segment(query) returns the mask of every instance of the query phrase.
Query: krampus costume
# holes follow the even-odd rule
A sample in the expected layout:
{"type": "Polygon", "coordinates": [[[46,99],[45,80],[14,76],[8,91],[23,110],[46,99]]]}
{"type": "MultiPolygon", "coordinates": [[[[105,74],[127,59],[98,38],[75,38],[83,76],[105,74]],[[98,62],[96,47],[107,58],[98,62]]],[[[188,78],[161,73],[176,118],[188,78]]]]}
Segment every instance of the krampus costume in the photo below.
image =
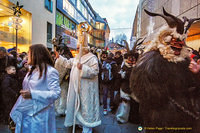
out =
{"type": "Polygon", "coordinates": [[[139,112],[138,114],[139,108],[139,104],[134,100],[130,97],[131,91],[129,85],[129,80],[132,69],[135,65],[139,55],[136,51],[136,46],[142,44],[144,40],[137,44],[137,43],[141,38],[137,40],[132,50],[129,50],[128,44],[125,40],[127,51],[126,55],[125,53],[124,56],[124,60],[122,64],[121,69],[119,73],[121,74],[121,81],[120,92],[121,102],[118,108],[116,115],[117,121],[120,123],[125,123],[130,119],[131,122],[138,123],[139,121],[139,112]],[[130,111],[130,115],[129,117],[129,113],[130,111]]]}
{"type": "MultiPolygon", "coordinates": [[[[63,64],[57,63],[56,62],[55,67],[58,70],[59,74],[59,78],[61,90],[61,97],[55,101],[55,109],[56,115],[64,116],[65,114],[66,109],[67,95],[69,83],[69,79],[70,71],[72,69],[66,69],[66,68],[61,65],[63,64]]],[[[62,56],[68,59],[73,58],[73,57],[68,47],[64,44],[62,42],[63,39],[61,35],[59,38],[55,38],[53,39],[53,43],[55,47],[59,52],[62,56]]]]}
{"type": "Polygon", "coordinates": [[[140,113],[143,119],[143,127],[154,127],[155,131],[146,129],[146,132],[155,132],[157,126],[163,128],[163,130],[158,132],[171,132],[169,128],[174,128],[175,132],[179,132],[179,128],[183,132],[190,132],[196,133],[200,131],[199,114],[200,109],[199,106],[200,98],[199,87],[200,79],[195,75],[188,69],[189,63],[189,58],[190,53],[186,47],[185,43],[186,35],[188,29],[191,24],[195,19],[185,19],[183,21],[165,11],[163,7],[163,14],[152,13],[146,10],[145,11],[148,15],[153,16],[159,16],[165,19],[168,25],[160,29],[158,34],[147,48],[144,54],[138,61],[135,68],[133,68],[130,79],[130,86],[132,90],[132,97],[138,98],[140,105],[140,113]],[[182,128],[188,128],[188,130],[186,131],[182,128]],[[184,27],[185,24],[187,24],[186,29],[184,27]]]}

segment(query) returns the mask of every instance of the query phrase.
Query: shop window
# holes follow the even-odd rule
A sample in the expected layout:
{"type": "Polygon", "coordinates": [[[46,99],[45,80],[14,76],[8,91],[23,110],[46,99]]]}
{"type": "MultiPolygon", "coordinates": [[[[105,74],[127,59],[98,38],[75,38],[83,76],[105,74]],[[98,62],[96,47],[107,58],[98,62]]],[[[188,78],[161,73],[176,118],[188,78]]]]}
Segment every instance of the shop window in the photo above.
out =
{"type": "Polygon", "coordinates": [[[45,0],[45,8],[51,12],[53,12],[53,1],[51,0],[45,0]]]}
{"type": "Polygon", "coordinates": [[[69,29],[71,29],[71,23],[73,22],[69,21],[69,29]]]}
{"type": "Polygon", "coordinates": [[[79,0],[77,0],[77,6],[78,10],[82,11],[81,10],[81,1],[79,0]]]}
{"type": "Polygon", "coordinates": [[[52,24],[48,22],[47,23],[47,42],[50,43],[51,43],[52,37],[52,24]]]}
{"type": "Polygon", "coordinates": [[[65,17],[64,18],[64,24],[67,29],[69,29],[69,19],[65,17]]]}
{"type": "Polygon", "coordinates": [[[98,22],[96,22],[96,28],[99,29],[100,29],[100,23],[98,22]]]}
{"type": "Polygon", "coordinates": [[[76,26],[73,22],[72,25],[72,30],[75,30],[76,26]]]}
{"type": "Polygon", "coordinates": [[[71,0],[71,1],[75,6],[76,1],[77,0],[71,0]]]}
{"type": "Polygon", "coordinates": [[[104,30],[104,23],[100,23],[100,29],[104,30]]]}
{"type": "Polygon", "coordinates": [[[56,25],[61,26],[63,23],[63,15],[59,12],[57,10],[56,15],[56,25]]]}

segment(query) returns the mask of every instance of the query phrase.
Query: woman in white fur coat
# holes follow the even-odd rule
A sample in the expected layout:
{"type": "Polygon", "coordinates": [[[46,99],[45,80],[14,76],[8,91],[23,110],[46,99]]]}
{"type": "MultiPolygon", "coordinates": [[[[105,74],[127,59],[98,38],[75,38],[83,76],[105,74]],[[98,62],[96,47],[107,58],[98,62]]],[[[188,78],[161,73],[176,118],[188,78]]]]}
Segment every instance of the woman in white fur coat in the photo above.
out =
{"type": "Polygon", "coordinates": [[[56,124],[54,107],[54,103],[56,99],[60,97],[59,75],[57,70],[53,66],[53,61],[50,54],[45,46],[41,44],[30,45],[28,57],[28,64],[32,66],[31,70],[27,74],[23,82],[23,90],[20,91],[21,94],[13,108],[10,114],[11,118],[16,123],[15,133],[56,133],[56,124]]]}

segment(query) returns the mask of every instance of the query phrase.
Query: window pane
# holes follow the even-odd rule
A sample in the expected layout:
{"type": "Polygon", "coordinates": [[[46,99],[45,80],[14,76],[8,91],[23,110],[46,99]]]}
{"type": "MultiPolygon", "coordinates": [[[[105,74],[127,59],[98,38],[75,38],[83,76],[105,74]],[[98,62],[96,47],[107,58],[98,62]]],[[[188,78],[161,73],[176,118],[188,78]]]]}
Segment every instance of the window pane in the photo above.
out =
{"type": "Polygon", "coordinates": [[[48,22],[47,23],[47,42],[51,43],[52,37],[52,24],[48,22]]]}
{"type": "Polygon", "coordinates": [[[63,23],[63,15],[59,12],[57,10],[56,15],[56,25],[61,26],[63,23]]]}
{"type": "Polygon", "coordinates": [[[75,6],[75,1],[77,0],[71,0],[71,1],[75,6]]]}
{"type": "Polygon", "coordinates": [[[65,17],[64,18],[64,25],[67,26],[65,27],[69,29],[69,19],[65,17]]]}

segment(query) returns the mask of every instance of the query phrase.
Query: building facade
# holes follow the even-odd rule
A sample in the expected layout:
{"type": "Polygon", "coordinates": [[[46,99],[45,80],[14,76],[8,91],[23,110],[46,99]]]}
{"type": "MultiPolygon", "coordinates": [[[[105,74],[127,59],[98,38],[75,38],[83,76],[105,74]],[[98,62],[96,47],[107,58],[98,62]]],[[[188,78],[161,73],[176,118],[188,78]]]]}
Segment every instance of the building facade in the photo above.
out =
{"type": "Polygon", "coordinates": [[[56,9],[57,7],[56,14],[56,34],[57,36],[62,35],[64,39],[63,42],[64,43],[70,48],[75,50],[76,48],[77,41],[76,30],[77,25],[81,22],[88,22],[88,24],[92,27],[92,31],[88,36],[88,42],[90,46],[100,47],[104,47],[108,41],[109,37],[110,30],[107,22],[106,19],[101,18],[93,9],[88,0],[57,0],[56,9]]]}
{"type": "MultiPolygon", "coordinates": [[[[183,18],[181,17],[185,16],[189,18],[199,18],[200,16],[200,0],[140,0],[135,18],[132,33],[132,37],[136,37],[137,38],[142,37],[146,37],[146,38],[145,42],[148,43],[153,39],[154,35],[162,26],[166,24],[165,20],[163,18],[159,17],[151,17],[147,15],[144,11],[144,9],[146,9],[153,12],[162,13],[162,7],[163,7],[170,13],[178,17],[179,18],[183,18]]],[[[200,45],[200,22],[195,22],[191,27],[189,30],[188,37],[186,41],[188,45],[192,47],[197,50],[199,49],[200,45]]]]}
{"type": "Polygon", "coordinates": [[[16,33],[14,27],[13,29],[13,25],[12,18],[14,17],[13,12],[13,6],[19,1],[19,5],[23,5],[23,7],[21,10],[22,14],[20,17],[22,20],[21,24],[21,28],[18,31],[18,39],[17,37],[19,52],[28,51],[28,47],[32,44],[43,44],[47,46],[50,50],[52,47],[51,40],[55,35],[55,21],[56,1],[54,0],[4,0],[0,0],[0,46],[4,46],[8,49],[14,47],[15,47],[16,39],[16,33]]]}

